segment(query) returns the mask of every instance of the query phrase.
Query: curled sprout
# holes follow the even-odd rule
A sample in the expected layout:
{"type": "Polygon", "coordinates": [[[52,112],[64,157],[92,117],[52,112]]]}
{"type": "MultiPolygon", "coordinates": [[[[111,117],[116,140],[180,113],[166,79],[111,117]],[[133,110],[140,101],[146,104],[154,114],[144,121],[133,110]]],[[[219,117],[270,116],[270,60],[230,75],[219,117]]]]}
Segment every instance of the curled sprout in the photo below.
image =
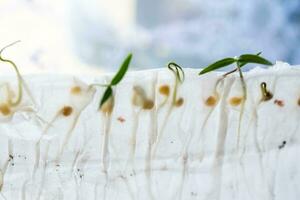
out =
{"type": "Polygon", "coordinates": [[[185,78],[185,75],[183,69],[177,64],[173,62],[170,62],[168,65],[168,69],[170,69],[175,75],[177,79],[180,83],[184,83],[183,82],[185,78]]]}
{"type": "Polygon", "coordinates": [[[182,105],[183,103],[183,99],[181,98],[177,99],[177,91],[178,83],[182,84],[185,78],[185,75],[183,69],[177,64],[173,62],[170,62],[168,65],[168,69],[170,69],[174,74],[176,78],[175,83],[175,88],[174,88],[172,104],[178,107],[182,105]]]}
{"type": "Polygon", "coordinates": [[[267,89],[267,84],[264,82],[263,81],[260,85],[262,94],[262,101],[267,101],[271,99],[272,99],[273,96],[272,93],[270,93],[267,89]]]}
{"type": "Polygon", "coordinates": [[[19,105],[22,99],[22,92],[23,94],[22,87],[22,78],[20,73],[16,65],[13,61],[6,59],[2,57],[2,52],[9,47],[10,47],[21,41],[16,41],[4,47],[0,50],[0,61],[2,61],[11,64],[15,71],[17,75],[18,81],[18,94],[17,99],[13,102],[10,97],[8,102],[10,106],[15,106],[19,105]]]}
{"type": "MultiPolygon", "coordinates": [[[[160,130],[156,136],[156,138],[152,152],[152,159],[154,159],[155,158],[157,149],[163,135],[165,127],[173,109],[176,107],[180,107],[184,103],[184,99],[180,96],[177,100],[177,94],[178,84],[182,84],[185,78],[185,75],[183,69],[177,64],[173,62],[170,62],[167,66],[169,70],[171,70],[175,76],[175,82],[174,89],[172,95],[172,102],[168,109],[164,119],[163,120],[160,130]]],[[[160,104],[157,110],[158,110],[164,106],[168,98],[170,93],[170,89],[168,85],[162,85],[159,89],[160,94],[165,96],[166,97],[162,104],[160,104]]]]}
{"type": "Polygon", "coordinates": [[[17,76],[17,81],[18,89],[17,94],[18,95],[14,96],[14,92],[11,88],[9,84],[10,83],[7,83],[1,84],[5,87],[6,91],[6,97],[5,101],[1,101],[0,106],[0,111],[1,115],[5,117],[5,121],[6,120],[12,119],[11,118],[15,112],[23,110],[24,111],[29,112],[33,112],[37,118],[43,122],[46,121],[41,118],[41,117],[37,115],[35,109],[30,106],[24,104],[23,99],[24,94],[23,96],[24,91],[26,91],[26,93],[30,99],[33,104],[35,104],[35,101],[32,96],[26,83],[23,79],[15,63],[9,59],[3,58],[2,54],[5,49],[6,49],[21,41],[16,41],[6,46],[0,50],[0,61],[10,64],[13,68],[17,76]]]}

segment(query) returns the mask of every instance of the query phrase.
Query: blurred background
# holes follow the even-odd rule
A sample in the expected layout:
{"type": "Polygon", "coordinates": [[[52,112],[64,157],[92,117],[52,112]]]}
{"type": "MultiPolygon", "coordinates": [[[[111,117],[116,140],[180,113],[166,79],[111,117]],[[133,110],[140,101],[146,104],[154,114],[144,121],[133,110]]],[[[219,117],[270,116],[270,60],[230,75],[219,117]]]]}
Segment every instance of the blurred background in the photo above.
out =
{"type": "Polygon", "coordinates": [[[272,61],[281,60],[294,64],[300,64],[300,0],[294,0],[156,0],[19,0],[0,0],[0,48],[17,40],[21,40],[21,42],[8,49],[2,55],[16,61],[21,71],[27,73],[43,72],[82,73],[86,72],[113,71],[117,69],[125,56],[131,51],[134,56],[132,68],[137,69],[164,67],[167,62],[174,61],[184,67],[200,68],[218,59],[229,56],[235,56],[244,53],[256,53],[262,51],[264,56],[272,61]]]}

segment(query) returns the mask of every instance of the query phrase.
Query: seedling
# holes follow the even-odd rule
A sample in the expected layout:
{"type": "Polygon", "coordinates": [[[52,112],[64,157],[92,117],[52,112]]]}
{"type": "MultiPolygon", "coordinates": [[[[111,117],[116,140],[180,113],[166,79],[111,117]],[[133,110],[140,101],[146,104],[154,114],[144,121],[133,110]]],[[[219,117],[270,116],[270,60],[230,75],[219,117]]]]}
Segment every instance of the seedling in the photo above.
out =
{"type": "MultiPolygon", "coordinates": [[[[125,59],[122,64],[119,70],[108,85],[102,85],[104,86],[108,87],[107,88],[104,93],[101,100],[99,105],[99,109],[103,109],[102,108],[107,101],[111,101],[113,102],[113,91],[112,87],[117,85],[123,78],[127,71],[129,67],[130,61],[131,63],[132,54],[129,54],[125,59]]],[[[113,103],[112,104],[110,103],[112,105],[108,107],[113,107],[113,103]]],[[[110,110],[109,108],[108,111],[110,110]]]]}
{"type": "Polygon", "coordinates": [[[172,104],[178,107],[182,105],[183,103],[183,98],[181,98],[181,97],[177,99],[177,95],[178,85],[183,83],[185,78],[185,75],[183,70],[180,66],[173,62],[172,62],[168,64],[168,69],[172,71],[176,78],[175,81],[174,91],[173,93],[172,104]]]}
{"type": "MultiPolygon", "coordinates": [[[[157,137],[154,148],[153,147],[152,159],[156,158],[155,157],[157,148],[163,135],[164,130],[170,115],[174,107],[179,107],[183,105],[184,101],[185,100],[181,97],[177,98],[178,86],[183,83],[185,79],[185,75],[183,69],[177,64],[173,62],[170,62],[167,66],[169,70],[173,73],[175,77],[175,81],[174,88],[172,95],[172,101],[168,109],[165,117],[160,130],[157,136],[157,137]]],[[[165,85],[161,86],[160,85],[159,92],[160,94],[166,96],[168,99],[170,92],[169,86],[165,85]]],[[[161,107],[165,105],[166,101],[165,99],[162,104],[158,107],[158,112],[161,107]]]]}
{"type": "Polygon", "coordinates": [[[244,100],[246,100],[246,86],[241,69],[241,68],[247,64],[252,63],[260,64],[265,65],[273,65],[271,62],[264,58],[260,56],[261,52],[259,52],[259,53],[255,55],[253,54],[244,54],[238,57],[230,58],[225,58],[211,64],[204,68],[199,74],[200,75],[202,75],[209,72],[217,70],[235,63],[236,64],[236,68],[233,70],[228,72],[223,75],[224,78],[228,75],[238,71],[241,80],[244,96],[244,100]]]}
{"type": "Polygon", "coordinates": [[[267,101],[273,98],[273,94],[267,90],[267,84],[264,82],[262,82],[260,86],[261,88],[262,98],[261,100],[263,101],[267,101]]]}
{"type": "Polygon", "coordinates": [[[2,55],[3,51],[9,47],[10,47],[19,42],[21,41],[16,41],[4,47],[0,50],[0,61],[8,63],[12,66],[16,73],[18,81],[18,93],[17,97],[15,101],[12,100],[11,97],[8,99],[9,106],[15,106],[19,105],[22,99],[22,95],[23,91],[22,90],[22,78],[20,73],[15,63],[12,61],[8,59],[3,58],[2,55]]]}
{"type": "Polygon", "coordinates": [[[56,164],[59,165],[61,157],[64,152],[64,150],[68,144],[69,140],[70,140],[75,129],[82,112],[89,104],[93,98],[95,93],[95,89],[75,79],[74,81],[74,85],[67,91],[69,95],[69,100],[66,105],[61,105],[56,112],[52,118],[49,123],[47,123],[42,132],[42,134],[38,140],[35,145],[36,151],[35,149],[36,155],[36,160],[33,171],[33,176],[35,176],[36,171],[39,166],[40,158],[40,148],[41,142],[45,136],[49,134],[49,129],[55,127],[55,123],[62,123],[62,120],[69,118],[67,121],[71,122],[66,128],[66,133],[63,139],[62,143],[56,156],[56,164]]]}
{"type": "Polygon", "coordinates": [[[141,112],[143,111],[147,111],[151,110],[154,106],[154,103],[152,99],[147,96],[146,92],[142,86],[136,85],[133,88],[132,103],[134,106],[132,110],[133,120],[132,132],[130,138],[130,151],[129,156],[127,160],[126,166],[130,164],[132,167],[133,173],[135,173],[134,163],[134,159],[136,152],[136,146],[137,130],[139,126],[140,116],[141,112]]]}
{"type": "MultiPolygon", "coordinates": [[[[109,152],[108,148],[109,142],[109,135],[111,127],[111,114],[113,110],[114,106],[114,104],[113,87],[120,83],[121,79],[122,80],[126,73],[129,67],[132,58],[132,54],[129,54],[125,59],[121,65],[118,71],[112,79],[109,84],[105,85],[99,84],[95,84],[93,85],[104,87],[102,86],[106,87],[106,89],[103,94],[103,95],[99,104],[99,108],[105,115],[104,114],[103,131],[103,135],[101,155],[101,159],[102,169],[105,174],[106,184],[108,183],[108,177],[107,172],[109,161],[109,152]]],[[[106,185],[105,188],[105,192],[103,193],[106,193],[106,185]]]]}
{"type": "Polygon", "coordinates": [[[32,103],[35,104],[35,102],[29,90],[18,69],[18,68],[14,62],[8,59],[3,58],[2,54],[4,50],[8,48],[21,41],[16,41],[4,47],[0,50],[0,61],[10,64],[14,70],[17,76],[18,84],[18,93],[15,99],[13,99],[13,92],[11,89],[9,84],[7,83],[2,84],[1,87],[5,87],[6,93],[6,100],[1,102],[0,105],[0,112],[5,118],[5,120],[10,119],[13,115],[14,113],[18,111],[33,112],[37,118],[38,119],[43,122],[45,122],[41,117],[37,115],[36,111],[30,106],[26,105],[20,105],[22,104],[23,94],[23,87],[26,92],[32,103]]]}
{"type": "Polygon", "coordinates": [[[153,100],[149,99],[146,94],[146,93],[142,87],[140,86],[134,86],[133,89],[133,94],[132,101],[133,105],[134,105],[143,109],[148,110],[152,109],[154,105],[154,104],[153,100]]]}
{"type": "MultiPolygon", "coordinates": [[[[239,140],[241,121],[243,114],[245,102],[247,98],[247,89],[246,85],[241,68],[247,64],[252,63],[260,64],[265,65],[273,65],[271,62],[264,58],[260,56],[261,52],[255,55],[253,54],[245,54],[238,56],[240,57],[226,58],[222,59],[209,65],[202,70],[199,74],[200,75],[223,68],[232,64],[236,64],[236,68],[229,72],[225,73],[221,79],[217,81],[217,84],[222,80],[228,75],[238,71],[242,86],[243,94],[243,98],[241,99],[231,99],[230,103],[234,106],[241,103],[241,109],[239,121],[238,132],[238,138],[237,147],[239,144],[239,140]]],[[[266,93],[266,90],[262,87],[263,96],[268,96],[268,93],[266,93]]],[[[266,97],[264,98],[268,98],[270,97],[266,97]]]]}

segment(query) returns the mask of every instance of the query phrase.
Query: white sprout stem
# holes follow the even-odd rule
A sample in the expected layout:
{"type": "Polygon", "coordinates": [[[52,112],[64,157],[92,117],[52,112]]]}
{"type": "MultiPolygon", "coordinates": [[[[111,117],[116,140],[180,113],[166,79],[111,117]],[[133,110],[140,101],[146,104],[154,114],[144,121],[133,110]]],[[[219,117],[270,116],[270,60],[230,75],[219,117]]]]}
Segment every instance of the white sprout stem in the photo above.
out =
{"type": "Polygon", "coordinates": [[[40,199],[42,194],[43,188],[45,184],[46,171],[48,166],[47,161],[49,146],[49,141],[46,146],[46,153],[44,159],[44,164],[43,168],[44,168],[42,173],[41,182],[38,193],[37,200],[39,200],[40,199]]]}
{"type": "Polygon", "coordinates": [[[237,67],[239,74],[242,86],[243,93],[243,97],[242,101],[240,114],[239,119],[238,129],[237,142],[237,150],[239,150],[239,144],[241,128],[241,124],[244,112],[245,104],[247,97],[247,89],[246,85],[242,72],[240,68],[240,65],[238,61],[237,63],[237,67]]]}
{"type": "Polygon", "coordinates": [[[105,116],[104,134],[104,136],[102,146],[102,163],[104,172],[107,173],[108,161],[109,152],[108,148],[109,142],[109,136],[111,125],[111,116],[109,113],[108,116],[105,116]]]}
{"type": "Polygon", "coordinates": [[[139,116],[141,111],[141,107],[136,113],[133,107],[133,122],[132,133],[130,139],[130,150],[125,168],[127,168],[127,167],[129,164],[130,163],[132,167],[134,172],[135,172],[134,159],[136,151],[136,143],[137,131],[139,124],[139,116]]]}
{"type": "Polygon", "coordinates": [[[35,154],[36,159],[35,157],[35,162],[33,170],[32,177],[34,177],[39,166],[40,158],[40,144],[43,138],[47,133],[49,129],[56,120],[60,114],[60,112],[57,112],[53,118],[47,125],[43,131],[42,134],[39,139],[35,145],[35,149],[36,155],[35,154]]]}
{"type": "MultiPolygon", "coordinates": [[[[176,196],[180,199],[182,199],[182,193],[184,184],[187,174],[188,168],[189,150],[190,145],[191,141],[194,136],[194,133],[195,117],[192,117],[192,123],[188,132],[189,133],[188,137],[184,143],[183,141],[183,145],[182,162],[183,160],[182,165],[183,165],[182,170],[180,182],[177,193],[176,191],[175,193],[175,197],[176,196]]],[[[186,131],[182,130],[180,131],[184,132],[186,131]]],[[[183,117],[183,114],[180,116],[183,117]]],[[[181,129],[180,127],[179,125],[179,129],[181,129]]],[[[172,198],[175,199],[175,198],[176,197],[172,198]]]]}
{"type": "Polygon", "coordinates": [[[163,136],[163,133],[165,129],[167,122],[171,113],[173,109],[173,103],[169,108],[163,122],[162,126],[156,139],[156,143],[155,141],[154,146],[151,158],[153,161],[156,157],[156,154],[158,146],[163,136]]]}
{"type": "Polygon", "coordinates": [[[76,115],[75,114],[74,119],[64,139],[61,147],[56,157],[56,162],[59,163],[62,155],[64,152],[64,150],[68,143],[71,137],[74,130],[74,128],[75,128],[81,113],[81,110],[78,114],[77,112],[76,115]]]}
{"type": "MultiPolygon", "coordinates": [[[[145,173],[147,181],[147,191],[149,196],[151,200],[153,200],[155,199],[152,191],[152,172],[151,174],[152,168],[152,160],[151,155],[152,151],[152,147],[155,142],[155,138],[157,137],[157,115],[158,111],[161,107],[161,105],[157,107],[156,108],[156,104],[154,104],[154,108],[151,111],[150,115],[151,125],[151,129],[149,132],[149,139],[146,157],[145,166],[145,173]]],[[[157,75],[156,73],[155,80],[152,85],[153,95],[152,99],[156,100],[156,92],[155,92],[157,84],[157,75]]]]}
{"type": "Polygon", "coordinates": [[[4,50],[9,47],[12,46],[17,43],[21,41],[17,41],[15,42],[14,42],[6,46],[0,50],[0,61],[1,61],[11,64],[15,71],[17,75],[18,83],[18,95],[16,100],[14,103],[10,98],[9,103],[11,106],[15,106],[19,105],[20,101],[21,103],[22,95],[22,77],[16,65],[13,61],[6,59],[2,58],[2,56],[1,55],[4,50]]]}
{"type": "Polygon", "coordinates": [[[107,192],[108,178],[108,170],[107,172],[109,161],[109,153],[110,153],[108,148],[109,144],[109,138],[111,126],[111,113],[104,113],[105,122],[104,125],[104,133],[102,145],[102,153],[101,158],[103,171],[105,175],[105,178],[106,182],[104,186],[103,199],[106,199],[107,192]]]}
{"type": "MultiPolygon", "coordinates": [[[[204,139],[205,138],[205,134],[204,129],[208,121],[208,120],[215,109],[216,106],[213,107],[213,108],[209,110],[209,112],[205,118],[204,121],[201,126],[200,133],[203,133],[203,137],[204,139]]],[[[217,90],[217,86],[225,79],[226,75],[229,75],[227,74],[225,75],[223,75],[223,77],[217,80],[217,81],[214,88],[214,94],[216,95],[217,101],[219,98],[219,94],[217,90]]],[[[200,148],[202,148],[200,154],[199,154],[200,160],[201,162],[204,157],[205,156],[203,151],[204,143],[203,139],[201,139],[201,138],[200,136],[200,141],[201,143],[200,148]]]]}
{"type": "Polygon", "coordinates": [[[162,139],[162,138],[164,131],[165,128],[170,115],[173,109],[176,102],[177,94],[178,84],[178,80],[175,76],[175,82],[174,89],[173,93],[172,100],[171,104],[164,119],[161,129],[162,130],[160,130],[155,143],[154,146],[152,155],[152,159],[155,159],[157,149],[161,139],[162,139]]]}

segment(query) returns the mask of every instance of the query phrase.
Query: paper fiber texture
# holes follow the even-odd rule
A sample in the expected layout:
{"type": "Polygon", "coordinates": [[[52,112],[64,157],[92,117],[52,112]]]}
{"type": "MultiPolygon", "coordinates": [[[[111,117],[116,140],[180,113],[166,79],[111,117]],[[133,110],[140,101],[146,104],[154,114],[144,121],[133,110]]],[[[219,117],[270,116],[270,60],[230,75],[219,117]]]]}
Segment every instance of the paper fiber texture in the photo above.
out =
{"type": "Polygon", "coordinates": [[[167,69],[152,70],[128,73],[118,86],[114,87],[114,100],[111,105],[111,112],[104,112],[98,109],[100,100],[105,88],[95,85],[107,83],[112,76],[106,75],[95,77],[80,77],[47,75],[35,76],[24,76],[23,93],[21,101],[17,106],[7,107],[7,99],[15,99],[17,95],[17,82],[15,77],[1,77],[0,100],[0,178],[1,192],[0,199],[14,200],[51,199],[78,199],[87,200],[138,199],[147,200],[162,199],[237,200],[298,199],[300,195],[300,164],[299,160],[300,148],[299,122],[300,118],[300,70],[285,63],[278,63],[270,69],[256,68],[249,72],[244,73],[247,89],[245,102],[239,75],[231,75],[220,81],[222,74],[215,72],[200,76],[196,69],[184,69],[186,78],[183,83],[176,86],[174,74],[167,69]],[[261,83],[265,82],[268,90],[272,95],[271,99],[262,102],[261,83]]]}

